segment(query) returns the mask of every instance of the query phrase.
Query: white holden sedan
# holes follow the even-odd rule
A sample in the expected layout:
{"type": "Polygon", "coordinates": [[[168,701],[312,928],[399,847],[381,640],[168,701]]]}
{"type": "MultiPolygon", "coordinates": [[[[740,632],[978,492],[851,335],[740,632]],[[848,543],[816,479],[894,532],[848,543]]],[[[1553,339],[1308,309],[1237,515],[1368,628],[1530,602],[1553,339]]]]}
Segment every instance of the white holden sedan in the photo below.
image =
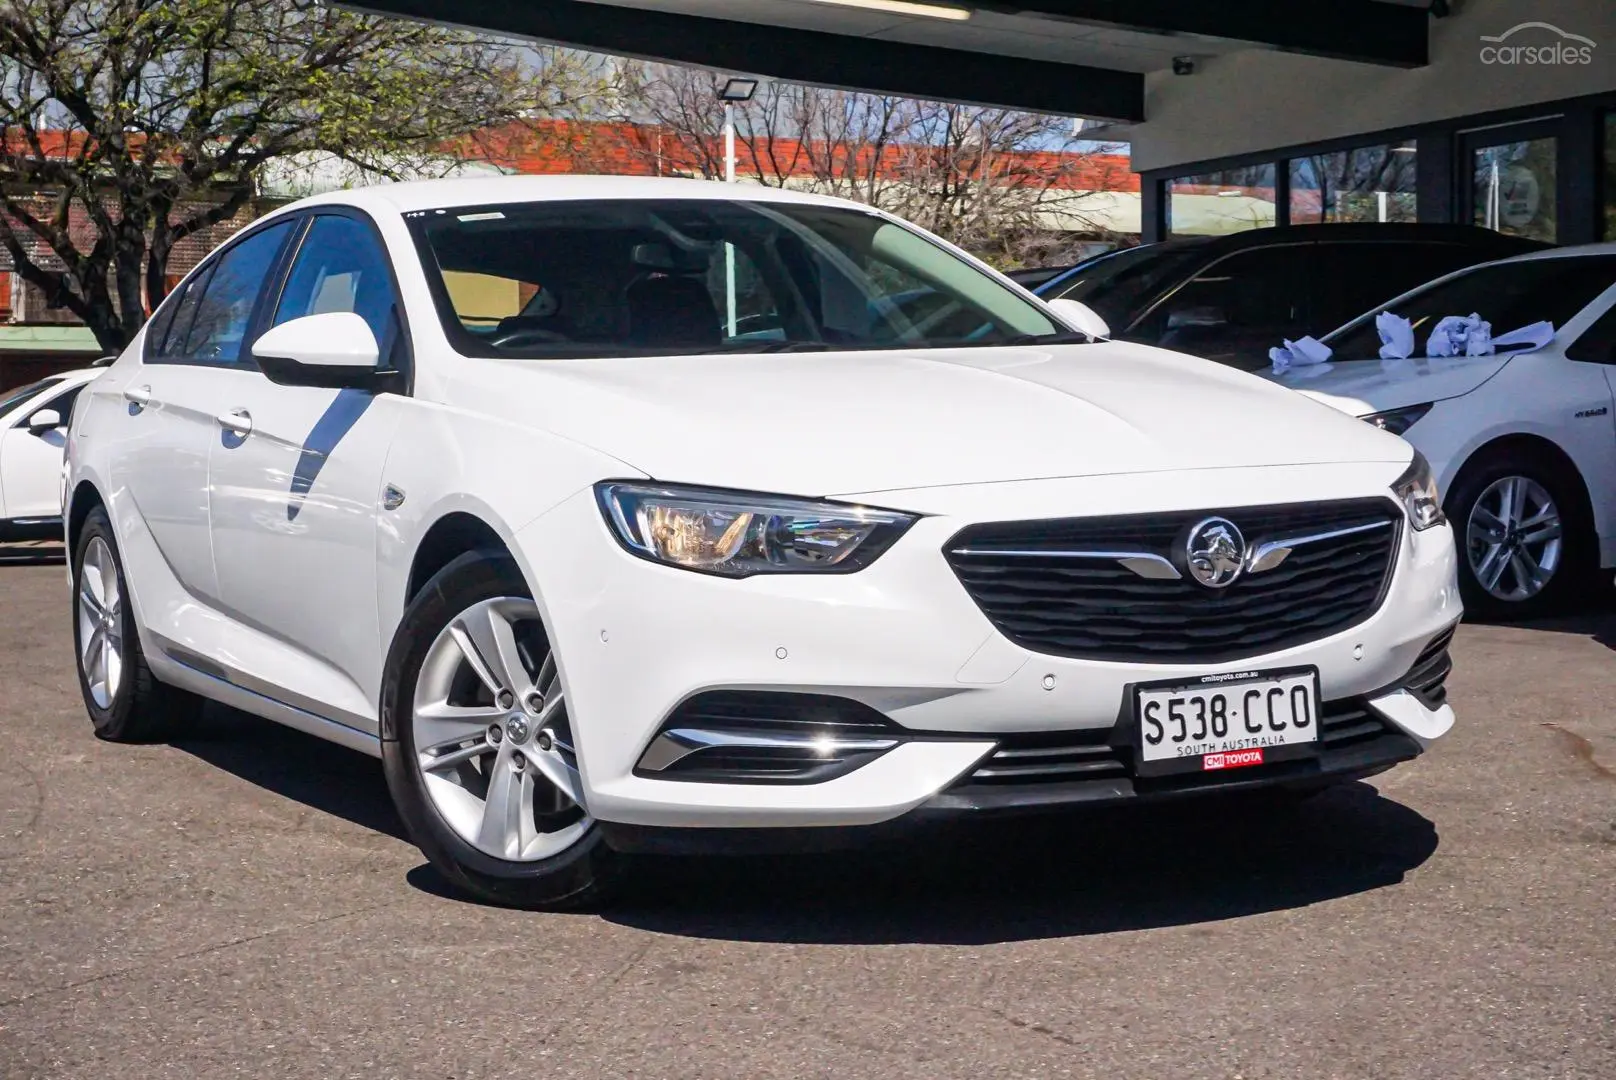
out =
{"type": "Polygon", "coordinates": [[[1461,612],[1453,541],[1425,463],[1401,440],[1246,373],[1149,347],[1092,341],[1023,291],[951,246],[872,209],[820,197],[698,182],[580,177],[447,181],[338,193],[286,207],[233,239],[188,277],[76,411],[69,446],[73,607],[83,695],[98,735],[117,740],[160,739],[205,697],[378,756],[409,834],[444,875],[470,894],[510,905],[581,905],[607,887],[624,853],[802,841],[886,831],[839,828],[1261,789],[1295,792],[1379,772],[1418,754],[1454,722],[1444,698],[1448,639],[1461,612]]]}
{"type": "Polygon", "coordinates": [[[1544,251],[1469,268],[1419,287],[1323,338],[1333,351],[1330,363],[1290,368],[1275,380],[1405,437],[1431,462],[1462,549],[1460,581],[1466,607],[1474,614],[1513,619],[1546,614],[1598,595],[1616,564],[1616,243],[1544,251]],[[1426,338],[1443,317],[1479,314],[1497,336],[1542,322],[1553,325],[1552,338],[1541,348],[1522,352],[1505,347],[1487,355],[1379,360],[1381,340],[1375,321],[1381,310],[1394,313],[1412,322],[1418,352],[1425,352],[1426,338]]]}

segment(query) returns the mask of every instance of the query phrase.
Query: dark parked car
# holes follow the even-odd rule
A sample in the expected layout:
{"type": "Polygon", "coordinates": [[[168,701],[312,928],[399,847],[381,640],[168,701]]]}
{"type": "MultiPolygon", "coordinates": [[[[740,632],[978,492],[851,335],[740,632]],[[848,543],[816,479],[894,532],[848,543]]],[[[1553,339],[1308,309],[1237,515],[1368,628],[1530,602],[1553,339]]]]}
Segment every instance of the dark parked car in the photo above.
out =
{"type": "Polygon", "coordinates": [[[1345,223],[1259,229],[1222,237],[1185,237],[1118,251],[1079,265],[1035,289],[1044,300],[1080,300],[1105,319],[1115,338],[1172,348],[1252,371],[1267,364],[1269,347],[1309,334],[1322,335],[1389,298],[1465,266],[1549,246],[1470,225],[1345,223]]]}

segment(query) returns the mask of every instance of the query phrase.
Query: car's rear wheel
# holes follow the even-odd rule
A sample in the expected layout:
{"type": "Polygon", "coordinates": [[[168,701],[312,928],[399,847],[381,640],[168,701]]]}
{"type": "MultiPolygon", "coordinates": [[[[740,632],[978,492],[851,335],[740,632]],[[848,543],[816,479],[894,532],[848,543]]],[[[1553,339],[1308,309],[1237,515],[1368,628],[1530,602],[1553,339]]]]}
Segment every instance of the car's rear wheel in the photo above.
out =
{"type": "Polygon", "coordinates": [[[1555,613],[1573,607],[1592,585],[1598,558],[1592,526],[1576,477],[1545,457],[1509,451],[1469,465],[1454,484],[1447,503],[1460,551],[1460,586],[1467,611],[1474,616],[1496,619],[1522,619],[1555,613]]]}
{"type": "Polygon", "coordinates": [[[423,588],[404,616],[388,666],[383,755],[390,791],[413,839],[436,868],[453,885],[477,898],[511,906],[542,908],[577,907],[600,900],[611,880],[616,860],[587,811],[560,672],[536,606],[517,566],[504,554],[474,553],[452,561],[423,588]]]}
{"type": "Polygon", "coordinates": [[[105,511],[98,506],[89,513],[80,531],[73,555],[74,639],[81,693],[98,737],[124,743],[162,741],[182,732],[195,718],[203,702],[197,696],[157,681],[144,657],[115,537],[105,511]]]}

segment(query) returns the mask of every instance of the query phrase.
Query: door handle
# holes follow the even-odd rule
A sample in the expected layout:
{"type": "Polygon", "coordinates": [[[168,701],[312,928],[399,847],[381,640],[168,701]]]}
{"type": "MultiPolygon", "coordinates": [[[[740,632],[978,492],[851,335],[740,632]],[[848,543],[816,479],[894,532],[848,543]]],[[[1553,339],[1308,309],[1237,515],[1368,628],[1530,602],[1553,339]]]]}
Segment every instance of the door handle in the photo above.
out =
{"type": "Polygon", "coordinates": [[[131,407],[131,414],[137,414],[142,411],[151,403],[152,397],[150,386],[126,386],[123,392],[123,397],[131,407]]]}
{"type": "Polygon", "coordinates": [[[251,434],[253,427],[252,419],[249,413],[244,409],[237,409],[217,415],[216,421],[221,428],[244,437],[251,434]]]}

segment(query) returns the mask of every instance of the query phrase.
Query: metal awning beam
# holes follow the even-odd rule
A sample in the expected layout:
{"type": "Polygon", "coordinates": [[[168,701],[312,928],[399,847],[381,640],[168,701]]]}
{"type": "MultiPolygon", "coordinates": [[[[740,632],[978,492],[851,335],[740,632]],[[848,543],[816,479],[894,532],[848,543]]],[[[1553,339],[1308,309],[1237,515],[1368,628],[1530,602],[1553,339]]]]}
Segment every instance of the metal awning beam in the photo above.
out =
{"type": "Polygon", "coordinates": [[[1144,120],[1144,77],[1137,73],[896,42],[661,11],[627,8],[574,0],[339,0],[340,6],[484,30],[590,50],[762,75],[783,80],[857,90],[1127,122],[1144,120]]]}
{"type": "Polygon", "coordinates": [[[964,0],[970,7],[1165,35],[1183,35],[1264,45],[1275,49],[1338,59],[1404,67],[1423,66],[1429,62],[1428,9],[1370,0],[1240,0],[1236,3],[1209,3],[1192,0],[964,0]]]}

